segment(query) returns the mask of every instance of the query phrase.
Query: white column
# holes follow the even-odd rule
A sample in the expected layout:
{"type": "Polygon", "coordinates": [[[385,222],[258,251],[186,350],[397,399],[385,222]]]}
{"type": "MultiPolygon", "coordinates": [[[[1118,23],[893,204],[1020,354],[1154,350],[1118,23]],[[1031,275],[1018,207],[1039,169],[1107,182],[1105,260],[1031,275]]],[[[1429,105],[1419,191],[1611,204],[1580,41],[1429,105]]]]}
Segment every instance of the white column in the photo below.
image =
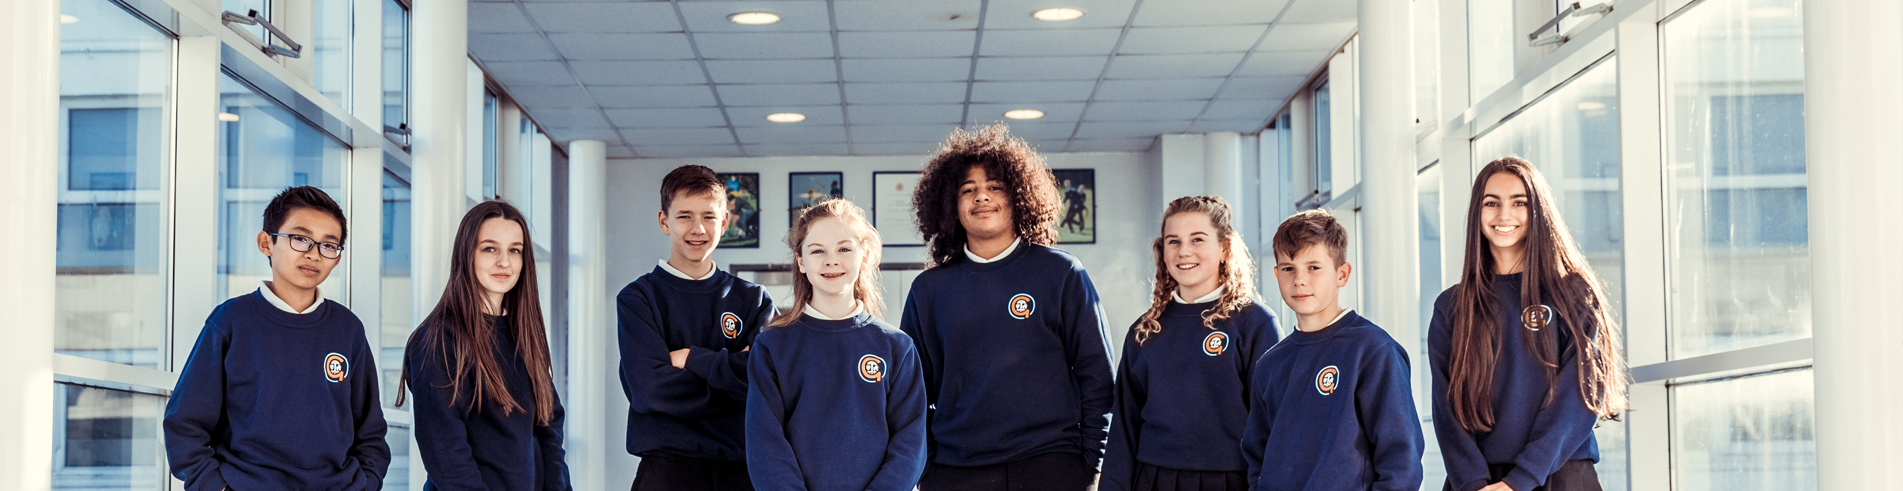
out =
{"type": "Polygon", "coordinates": [[[1200,134],[1171,134],[1160,136],[1161,175],[1162,201],[1159,205],[1159,209],[1178,197],[1200,195],[1205,193],[1205,137],[1200,134]]]}
{"type": "Polygon", "coordinates": [[[1242,191],[1243,185],[1241,135],[1234,132],[1213,132],[1204,135],[1204,188],[1202,194],[1219,196],[1226,200],[1231,206],[1234,217],[1239,222],[1242,217],[1247,214],[1242,207],[1243,201],[1242,191]]]}
{"type": "Polygon", "coordinates": [[[608,419],[627,408],[613,366],[618,360],[612,292],[608,289],[606,271],[606,176],[605,143],[595,140],[580,140],[569,143],[569,205],[568,209],[569,255],[569,355],[566,446],[572,481],[576,489],[608,489],[628,484],[604,482],[609,452],[625,453],[625,435],[611,434],[608,419]]]}
{"type": "Polygon", "coordinates": [[[1903,422],[1896,419],[1896,408],[1903,400],[1903,362],[1903,333],[1890,307],[1903,297],[1903,258],[1895,254],[1903,248],[1903,229],[1895,218],[1903,215],[1903,168],[1895,164],[1903,151],[1903,81],[1903,32],[1894,28],[1903,18],[1903,3],[1850,0],[1811,0],[1804,2],[1805,108],[1815,372],[1815,411],[1818,489],[1887,489],[1895,486],[1897,464],[1903,461],[1903,422]]]}
{"type": "MultiPolygon", "coordinates": [[[[1364,261],[1355,271],[1363,275],[1364,314],[1387,329],[1412,353],[1419,347],[1419,243],[1414,120],[1409,9],[1408,0],[1358,0],[1359,24],[1357,83],[1360,128],[1357,154],[1365,167],[1361,174],[1364,236],[1351,238],[1360,242],[1364,261]]],[[[1350,162],[1340,156],[1336,162],[1350,162]]]]}
{"type": "Polygon", "coordinates": [[[414,104],[412,143],[413,283],[415,290],[412,319],[422,319],[436,303],[448,279],[450,243],[466,205],[464,186],[469,159],[481,157],[467,155],[468,116],[467,107],[467,0],[419,0],[413,5],[412,54],[413,79],[410,93],[414,104]]]}
{"type": "Polygon", "coordinates": [[[8,210],[0,215],[0,227],[17,240],[0,241],[0,270],[6,271],[7,281],[0,281],[0,311],[5,311],[12,328],[0,348],[0,409],[0,444],[12,449],[0,452],[0,489],[45,489],[50,488],[53,409],[52,371],[56,245],[56,212],[59,78],[59,1],[9,1],[0,6],[0,146],[7,152],[6,179],[0,179],[0,201],[8,210]]]}

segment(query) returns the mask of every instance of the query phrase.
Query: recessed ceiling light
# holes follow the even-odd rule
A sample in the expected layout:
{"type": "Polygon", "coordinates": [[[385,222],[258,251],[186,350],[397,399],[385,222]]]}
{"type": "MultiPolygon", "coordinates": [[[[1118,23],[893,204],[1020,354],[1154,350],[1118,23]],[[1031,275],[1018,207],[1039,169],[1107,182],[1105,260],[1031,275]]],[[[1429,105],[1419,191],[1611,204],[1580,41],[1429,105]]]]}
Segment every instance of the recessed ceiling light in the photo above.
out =
{"type": "Polygon", "coordinates": [[[1043,111],[1032,109],[1019,109],[1008,111],[1004,113],[1005,118],[1020,120],[1038,119],[1046,116],[1043,111]]]}
{"type": "Polygon", "coordinates": [[[236,114],[226,112],[222,112],[217,114],[217,119],[221,121],[228,122],[236,122],[240,120],[240,116],[236,114]]]}
{"type": "Polygon", "coordinates": [[[736,24],[749,25],[764,25],[776,23],[783,19],[779,14],[761,11],[736,12],[728,16],[728,20],[736,24]]]}
{"type": "Polygon", "coordinates": [[[766,119],[771,122],[782,123],[792,123],[804,121],[806,116],[799,113],[775,113],[767,116],[766,119]]]}
{"type": "Polygon", "coordinates": [[[1585,111],[1592,111],[1604,109],[1606,108],[1606,104],[1602,102],[1592,101],[1586,101],[1578,103],[1578,109],[1585,111]]]}
{"type": "Polygon", "coordinates": [[[1074,8],[1050,8],[1036,11],[1031,14],[1037,20],[1056,22],[1075,20],[1082,17],[1084,13],[1082,10],[1074,8]]]}
{"type": "Polygon", "coordinates": [[[1790,17],[1795,13],[1794,9],[1786,7],[1781,7],[1771,6],[1769,7],[1759,7],[1750,9],[1748,13],[1751,17],[1763,19],[1790,17]]]}

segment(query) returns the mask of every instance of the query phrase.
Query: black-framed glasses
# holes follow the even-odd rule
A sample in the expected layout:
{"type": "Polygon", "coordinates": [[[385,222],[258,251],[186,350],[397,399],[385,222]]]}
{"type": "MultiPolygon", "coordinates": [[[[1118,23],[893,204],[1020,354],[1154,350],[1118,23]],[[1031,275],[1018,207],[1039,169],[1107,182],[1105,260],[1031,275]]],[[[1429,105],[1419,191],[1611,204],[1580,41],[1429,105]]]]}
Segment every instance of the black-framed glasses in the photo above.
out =
{"type": "Polygon", "coordinates": [[[288,238],[290,246],[295,252],[309,252],[316,245],[321,256],[328,259],[338,259],[344,249],[343,245],[331,242],[319,242],[312,238],[304,235],[292,234],[271,233],[267,232],[270,236],[288,238]]]}

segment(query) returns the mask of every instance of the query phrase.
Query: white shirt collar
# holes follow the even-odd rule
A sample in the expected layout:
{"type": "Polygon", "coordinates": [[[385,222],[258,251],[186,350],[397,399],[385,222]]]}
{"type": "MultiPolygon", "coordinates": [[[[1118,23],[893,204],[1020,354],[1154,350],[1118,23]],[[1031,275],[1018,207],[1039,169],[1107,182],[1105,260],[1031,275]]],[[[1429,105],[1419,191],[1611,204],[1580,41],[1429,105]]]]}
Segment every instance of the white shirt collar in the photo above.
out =
{"type": "Polygon", "coordinates": [[[707,274],[699,278],[692,277],[680,270],[670,265],[666,259],[660,259],[659,266],[671,274],[680,278],[695,281],[704,280],[712,277],[718,270],[717,265],[710,260],[709,261],[710,268],[707,274]]]}
{"type": "Polygon", "coordinates": [[[296,310],[272,291],[269,280],[263,280],[259,289],[265,299],[272,305],[285,312],[298,315],[310,314],[316,311],[324,302],[324,298],[320,289],[313,289],[313,294],[314,298],[312,304],[302,311],[296,310]]]}
{"type": "Polygon", "coordinates": [[[803,313],[808,316],[821,320],[833,321],[853,318],[866,312],[863,302],[858,302],[853,312],[844,317],[838,318],[832,318],[825,315],[813,307],[810,303],[804,306],[803,313]]]}
{"type": "Polygon", "coordinates": [[[995,262],[1009,256],[1020,245],[1022,238],[1018,237],[1007,248],[992,258],[982,258],[970,250],[969,243],[967,243],[964,250],[969,259],[977,263],[990,263],[995,262]]]}
{"type": "Polygon", "coordinates": [[[1225,293],[1225,288],[1219,287],[1211,292],[1193,301],[1186,301],[1181,297],[1179,292],[1172,292],[1173,300],[1178,303],[1189,304],[1198,304],[1216,301],[1225,293]]]}

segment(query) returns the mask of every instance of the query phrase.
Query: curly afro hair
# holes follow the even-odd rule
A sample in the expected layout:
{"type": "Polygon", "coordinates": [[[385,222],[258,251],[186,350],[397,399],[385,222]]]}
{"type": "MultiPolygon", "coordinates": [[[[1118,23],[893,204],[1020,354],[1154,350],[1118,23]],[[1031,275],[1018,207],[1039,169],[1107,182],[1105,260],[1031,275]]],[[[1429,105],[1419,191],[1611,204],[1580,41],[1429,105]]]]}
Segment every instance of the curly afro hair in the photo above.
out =
{"type": "Polygon", "coordinates": [[[1043,245],[1053,244],[1057,238],[1054,224],[1059,217],[1060,201],[1055,188],[1053,175],[1042,157],[1022,139],[1011,136],[1005,124],[997,123],[972,131],[955,128],[927,163],[913,196],[917,225],[923,238],[929,245],[929,258],[932,268],[962,259],[967,237],[959,218],[958,192],[971,166],[981,166],[991,180],[1002,181],[1013,212],[1015,234],[1027,242],[1043,245]]]}

